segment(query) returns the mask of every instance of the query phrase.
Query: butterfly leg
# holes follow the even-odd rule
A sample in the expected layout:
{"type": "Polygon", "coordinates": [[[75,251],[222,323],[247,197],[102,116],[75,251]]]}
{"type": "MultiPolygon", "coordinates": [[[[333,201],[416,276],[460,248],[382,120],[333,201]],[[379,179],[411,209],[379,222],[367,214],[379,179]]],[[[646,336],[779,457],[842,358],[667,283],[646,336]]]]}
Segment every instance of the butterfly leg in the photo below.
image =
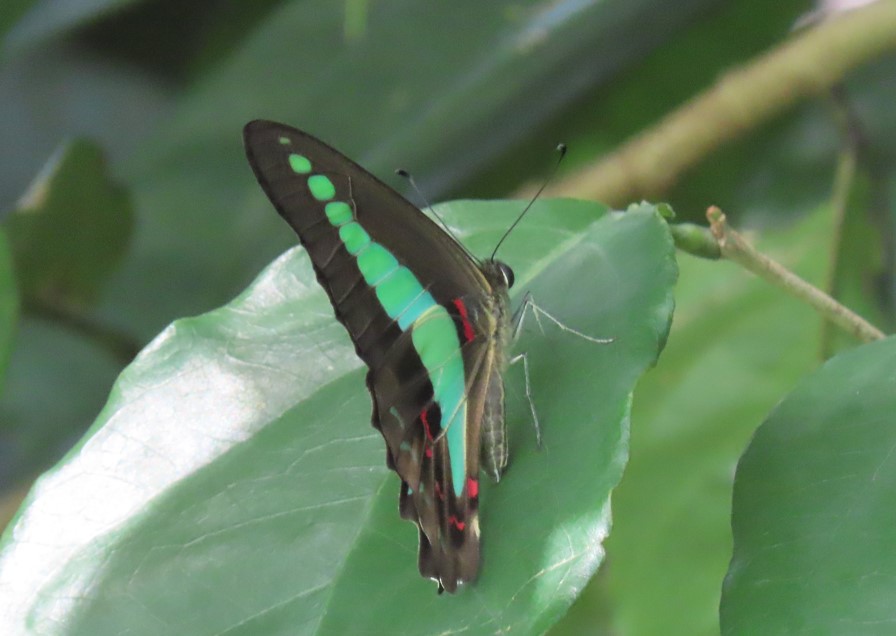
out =
{"type": "Polygon", "coordinates": [[[522,361],[523,365],[525,384],[525,393],[529,405],[536,434],[536,439],[537,447],[541,449],[542,443],[542,431],[536,409],[532,397],[528,359],[528,355],[524,352],[512,357],[509,361],[509,364],[512,365],[522,361]]]}
{"type": "MultiPolygon", "coordinates": [[[[556,325],[563,331],[597,344],[607,344],[613,342],[613,338],[596,338],[583,333],[568,326],[535,303],[531,292],[526,292],[519,307],[514,313],[511,320],[512,330],[512,340],[515,344],[521,333],[527,310],[530,310],[540,329],[544,333],[544,327],[540,317],[544,316],[556,325]]],[[[522,361],[524,370],[525,386],[525,392],[530,409],[536,433],[536,439],[539,449],[542,444],[542,430],[532,396],[527,352],[524,352],[513,357],[508,361],[510,365],[522,361]]]]}
{"type": "Polygon", "coordinates": [[[539,326],[543,333],[544,329],[540,316],[544,316],[552,322],[563,331],[597,344],[608,344],[613,342],[614,338],[597,338],[590,336],[568,326],[538,305],[533,298],[531,292],[527,292],[524,296],[521,304],[512,317],[513,337],[514,343],[519,338],[525,318],[527,309],[531,309],[531,312],[539,326]]]}

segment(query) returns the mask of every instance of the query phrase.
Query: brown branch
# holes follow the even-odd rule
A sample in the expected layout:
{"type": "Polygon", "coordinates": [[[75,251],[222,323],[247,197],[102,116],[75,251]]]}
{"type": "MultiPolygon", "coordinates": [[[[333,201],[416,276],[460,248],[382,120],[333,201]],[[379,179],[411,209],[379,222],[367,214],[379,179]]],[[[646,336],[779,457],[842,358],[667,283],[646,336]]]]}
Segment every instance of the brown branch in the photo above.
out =
{"type": "Polygon", "coordinates": [[[655,126],[630,140],[610,155],[564,179],[557,180],[548,190],[548,194],[596,199],[611,205],[622,205],[628,201],[654,197],[666,191],[684,172],[725,142],[742,136],[803,99],[826,91],[841,81],[849,71],[896,48],[896,2],[886,0],[853,11],[797,33],[772,51],[722,77],[715,85],[671,113],[655,126]]]}

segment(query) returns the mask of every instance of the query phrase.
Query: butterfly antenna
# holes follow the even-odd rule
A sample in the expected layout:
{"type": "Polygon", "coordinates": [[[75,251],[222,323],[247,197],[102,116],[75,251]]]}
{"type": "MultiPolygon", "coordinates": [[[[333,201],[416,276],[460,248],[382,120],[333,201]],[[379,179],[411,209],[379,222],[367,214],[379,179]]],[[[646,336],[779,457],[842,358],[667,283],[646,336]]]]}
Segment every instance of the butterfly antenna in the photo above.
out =
{"type": "Polygon", "coordinates": [[[567,152],[567,148],[565,144],[561,143],[555,148],[559,155],[555,164],[551,172],[529,202],[516,219],[509,227],[502,236],[495,247],[489,260],[493,260],[499,248],[513,230],[523,218],[547,186],[554,178],[561,163],[567,152]]]}
{"type": "Polygon", "coordinates": [[[418,186],[413,176],[406,169],[398,169],[394,172],[399,176],[407,180],[415,192],[425,204],[426,208],[438,221],[446,232],[463,250],[473,260],[478,262],[478,260],[463,244],[455,235],[451,229],[440,215],[435,210],[421,190],[418,186]]]}

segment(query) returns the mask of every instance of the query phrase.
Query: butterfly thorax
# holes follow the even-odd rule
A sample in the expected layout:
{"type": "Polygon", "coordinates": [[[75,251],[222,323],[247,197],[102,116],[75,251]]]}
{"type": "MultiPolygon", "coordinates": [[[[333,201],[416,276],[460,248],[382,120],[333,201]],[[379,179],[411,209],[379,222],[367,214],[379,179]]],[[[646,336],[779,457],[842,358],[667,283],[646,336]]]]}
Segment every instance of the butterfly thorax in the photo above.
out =
{"type": "Polygon", "coordinates": [[[481,443],[481,468],[494,479],[499,480],[507,464],[508,458],[508,450],[505,419],[503,374],[508,364],[508,354],[512,336],[509,290],[515,280],[512,269],[501,261],[490,259],[480,263],[480,268],[491,289],[488,301],[488,313],[492,319],[487,358],[489,362],[488,368],[484,371],[487,375],[485,382],[485,395],[480,435],[481,443]]]}

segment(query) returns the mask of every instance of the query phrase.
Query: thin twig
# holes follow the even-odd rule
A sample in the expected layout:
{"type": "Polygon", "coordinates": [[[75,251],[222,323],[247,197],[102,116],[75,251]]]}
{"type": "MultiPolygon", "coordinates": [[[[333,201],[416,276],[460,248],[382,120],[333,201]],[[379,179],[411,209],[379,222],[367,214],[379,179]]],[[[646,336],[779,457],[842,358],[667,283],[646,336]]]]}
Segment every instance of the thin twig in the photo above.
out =
{"type": "Polygon", "coordinates": [[[811,305],[827,320],[864,342],[868,342],[884,338],[884,333],[822,291],[808,283],[792,272],[755,249],[738,233],[728,226],[723,212],[717,206],[711,206],[707,211],[707,217],[710,223],[710,230],[718,242],[724,257],[737,263],[769,282],[811,305]]]}

